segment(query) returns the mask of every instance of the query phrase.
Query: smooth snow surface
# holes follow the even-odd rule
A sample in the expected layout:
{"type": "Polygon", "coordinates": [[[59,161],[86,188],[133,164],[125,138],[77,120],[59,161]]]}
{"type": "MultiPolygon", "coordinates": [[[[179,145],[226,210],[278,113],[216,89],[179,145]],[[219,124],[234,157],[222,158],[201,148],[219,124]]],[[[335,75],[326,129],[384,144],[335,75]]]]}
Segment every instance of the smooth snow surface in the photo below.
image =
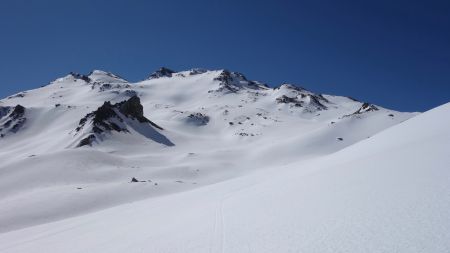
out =
{"type": "Polygon", "coordinates": [[[132,84],[119,77],[103,71],[94,71],[88,76],[71,75],[58,79],[45,87],[0,101],[2,107],[21,105],[25,107],[26,124],[16,133],[9,133],[0,140],[0,252],[284,252],[450,252],[450,159],[448,155],[450,148],[450,103],[420,115],[396,112],[374,105],[366,106],[349,98],[317,94],[287,84],[273,90],[257,82],[249,81],[239,74],[205,70],[177,72],[170,77],[155,78],[132,84]],[[165,129],[157,130],[175,145],[166,146],[147,138],[138,131],[105,134],[102,140],[91,147],[74,148],[78,121],[107,101],[119,102],[136,95],[141,98],[146,117],[165,129]],[[141,182],[130,183],[133,177],[141,182]],[[224,83],[228,76],[233,80],[224,83]]]}

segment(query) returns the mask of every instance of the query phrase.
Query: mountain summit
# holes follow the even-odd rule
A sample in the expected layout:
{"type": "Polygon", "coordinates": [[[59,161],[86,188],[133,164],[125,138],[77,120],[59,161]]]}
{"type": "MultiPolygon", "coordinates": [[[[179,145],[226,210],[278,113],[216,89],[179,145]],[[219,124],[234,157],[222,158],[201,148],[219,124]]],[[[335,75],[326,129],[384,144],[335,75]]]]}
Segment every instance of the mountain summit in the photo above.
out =
{"type": "Polygon", "coordinates": [[[161,67],[161,68],[151,74],[148,79],[155,79],[163,77],[172,77],[173,74],[176,73],[176,72],[170,69],[163,67],[161,67]]]}

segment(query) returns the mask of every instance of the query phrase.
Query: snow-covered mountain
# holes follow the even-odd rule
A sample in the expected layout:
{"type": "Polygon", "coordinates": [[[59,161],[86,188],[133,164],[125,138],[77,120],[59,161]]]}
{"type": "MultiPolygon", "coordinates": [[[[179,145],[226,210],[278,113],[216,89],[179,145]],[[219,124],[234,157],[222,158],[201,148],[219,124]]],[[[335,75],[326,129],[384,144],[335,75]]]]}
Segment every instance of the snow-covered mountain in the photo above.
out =
{"type": "Polygon", "coordinates": [[[272,88],[261,82],[249,80],[241,73],[222,70],[195,69],[179,72],[162,67],[143,81],[132,83],[112,73],[96,70],[87,75],[72,73],[38,89],[22,92],[0,101],[0,252],[9,252],[312,252],[392,252],[432,251],[450,249],[444,234],[430,243],[422,238],[423,232],[413,231],[395,236],[399,228],[396,223],[406,226],[408,231],[424,227],[434,236],[450,227],[448,216],[436,212],[448,212],[447,204],[438,204],[438,199],[449,203],[450,189],[443,184],[448,175],[445,165],[450,163],[444,154],[450,144],[449,123],[440,117],[449,113],[448,105],[423,114],[398,112],[347,97],[320,94],[292,84],[285,84],[272,88]],[[390,238],[398,240],[404,247],[386,243],[385,249],[376,243],[390,238]],[[418,208],[411,216],[405,215],[407,207],[418,208]],[[379,235],[384,228],[388,235],[379,235]],[[426,170],[427,161],[432,169],[426,170]]]}

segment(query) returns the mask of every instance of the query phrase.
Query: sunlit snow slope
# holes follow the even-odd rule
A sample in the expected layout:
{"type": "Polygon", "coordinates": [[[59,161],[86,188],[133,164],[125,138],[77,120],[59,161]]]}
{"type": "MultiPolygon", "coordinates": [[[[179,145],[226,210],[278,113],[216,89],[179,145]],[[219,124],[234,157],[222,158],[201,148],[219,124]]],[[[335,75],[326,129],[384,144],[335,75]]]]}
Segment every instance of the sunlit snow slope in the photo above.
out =
{"type": "Polygon", "coordinates": [[[0,124],[12,120],[0,141],[0,252],[444,252],[449,250],[449,170],[450,123],[444,115],[448,115],[450,106],[446,105],[407,120],[416,114],[395,112],[372,104],[359,102],[349,98],[316,94],[290,84],[272,89],[261,83],[247,80],[242,74],[225,71],[190,70],[178,73],[162,68],[142,82],[132,83],[110,73],[95,71],[88,76],[71,74],[37,90],[27,91],[1,101],[0,124]],[[21,115],[17,105],[26,108],[21,115]],[[17,132],[10,130],[18,122],[17,132]]]}

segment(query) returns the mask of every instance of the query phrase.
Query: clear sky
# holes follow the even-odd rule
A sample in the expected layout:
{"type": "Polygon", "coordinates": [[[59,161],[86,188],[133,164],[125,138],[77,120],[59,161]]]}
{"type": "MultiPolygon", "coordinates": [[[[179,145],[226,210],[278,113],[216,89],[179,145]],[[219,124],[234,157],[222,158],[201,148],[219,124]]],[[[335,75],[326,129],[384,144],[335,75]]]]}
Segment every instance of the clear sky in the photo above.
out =
{"type": "Polygon", "coordinates": [[[450,101],[450,1],[386,0],[379,1],[293,0],[254,1],[178,0],[141,1],[135,0],[0,0],[0,98],[27,89],[36,88],[72,71],[86,73],[93,69],[107,70],[133,81],[141,80],[158,67],[166,66],[175,70],[184,70],[196,67],[215,69],[223,68],[244,73],[248,78],[265,82],[272,86],[287,82],[298,84],[316,92],[350,96],[390,108],[405,111],[423,111],[450,101]]]}

